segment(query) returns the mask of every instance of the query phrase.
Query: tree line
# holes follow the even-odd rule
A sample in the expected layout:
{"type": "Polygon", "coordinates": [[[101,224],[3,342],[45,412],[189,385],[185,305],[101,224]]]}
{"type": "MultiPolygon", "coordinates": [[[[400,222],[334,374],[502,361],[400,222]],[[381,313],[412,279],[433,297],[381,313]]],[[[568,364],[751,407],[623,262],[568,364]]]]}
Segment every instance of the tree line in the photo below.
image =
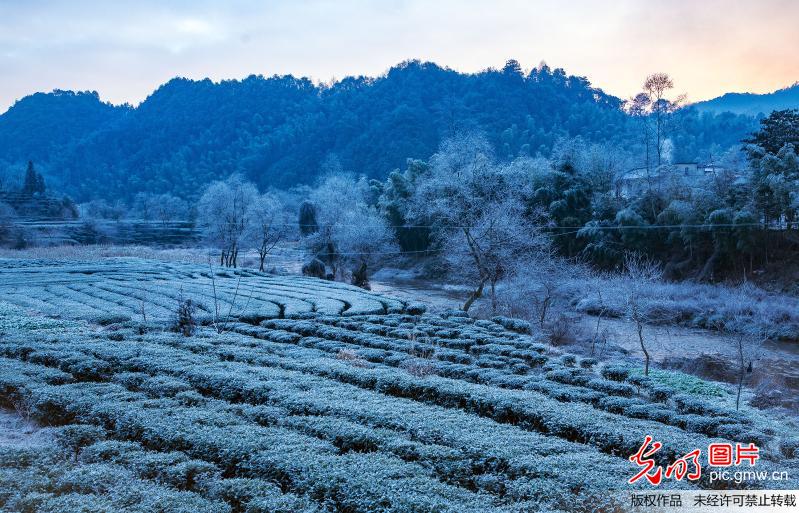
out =
{"type": "Polygon", "coordinates": [[[193,202],[206,184],[238,173],[262,190],[314,183],[321,175],[345,169],[381,180],[392,170],[403,167],[408,158],[430,159],[442,141],[462,132],[483,132],[497,161],[509,162],[521,157],[550,157],[559,140],[580,136],[587,142],[623,148],[637,159],[649,148],[653,161],[669,147],[675,160],[712,160],[756,128],[756,118],[729,114],[702,114],[689,107],[677,109],[669,127],[662,122],[675,103],[658,94],[663,84],[649,87],[648,100],[636,107],[593,86],[586,78],[569,75],[563,70],[542,64],[526,72],[517,61],[509,60],[503,67],[466,74],[428,62],[410,61],[396,65],[379,77],[348,77],[332,83],[319,84],[289,75],[221,81],[173,79],[156,90],[140,106],[114,106],[101,102],[96,93],[58,91],[25,97],[0,117],[0,169],[18,169],[31,159],[54,187],[81,202],[97,199],[131,202],[137,193],[168,194],[193,202]],[[655,119],[658,142],[640,140],[641,122],[655,119]]]}
{"type": "Polygon", "coordinates": [[[368,274],[378,264],[401,258],[429,257],[438,262],[451,275],[467,281],[473,287],[463,306],[467,311],[477,298],[487,295],[496,309],[498,283],[531,275],[531,269],[544,270],[562,260],[590,264],[594,269],[625,270],[631,255],[642,255],[658,265],[669,279],[693,278],[708,281],[746,277],[773,259],[796,254],[797,212],[799,205],[799,165],[794,144],[799,143],[799,112],[776,112],[762,121],[762,128],[748,140],[735,176],[711,176],[686,190],[652,189],[637,197],[621,197],[613,184],[619,163],[612,149],[575,138],[558,141],[551,157],[519,157],[508,162],[497,158],[491,141],[478,132],[466,132],[445,140],[429,160],[408,160],[404,170],[395,170],[383,181],[336,171],[325,176],[314,185],[259,195],[255,185],[238,176],[209,185],[198,203],[198,222],[209,240],[220,249],[220,264],[234,266],[243,248],[258,248],[261,265],[271,249],[283,238],[297,238],[307,257],[305,273],[330,279],[349,279],[357,285],[368,286],[368,274]]]}

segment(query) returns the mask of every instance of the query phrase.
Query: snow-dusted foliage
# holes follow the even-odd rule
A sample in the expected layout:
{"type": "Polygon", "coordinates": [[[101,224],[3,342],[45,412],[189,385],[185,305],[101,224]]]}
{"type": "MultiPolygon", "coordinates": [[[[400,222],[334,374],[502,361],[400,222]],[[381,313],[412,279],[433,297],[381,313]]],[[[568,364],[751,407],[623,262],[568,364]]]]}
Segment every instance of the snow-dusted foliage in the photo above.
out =
{"type": "Polygon", "coordinates": [[[248,223],[243,234],[248,246],[255,248],[259,258],[259,271],[265,271],[264,266],[265,259],[275,247],[279,243],[289,234],[289,221],[279,200],[275,195],[267,193],[256,198],[250,207],[248,223]]]}
{"type": "Polygon", "coordinates": [[[437,154],[433,156],[430,174],[422,180],[415,193],[411,212],[418,219],[432,219],[438,247],[456,276],[468,278],[475,288],[462,308],[467,311],[476,299],[482,296],[485,288],[489,288],[493,311],[497,308],[496,288],[499,281],[507,277],[510,270],[521,260],[546,250],[549,245],[548,240],[539,230],[543,220],[537,213],[529,211],[521,197],[515,166],[501,167],[493,162],[489,144],[483,137],[476,135],[462,135],[457,138],[445,141],[437,154]]]}
{"type": "MultiPolygon", "coordinates": [[[[795,437],[751,414],[680,391],[622,367],[607,366],[541,344],[532,325],[504,318],[476,320],[459,311],[443,317],[337,282],[228,271],[215,273],[216,290],[246,298],[244,312],[271,304],[283,304],[282,316],[233,315],[222,332],[200,326],[191,338],[160,328],[156,319],[143,334],[136,320],[121,322],[127,306],[146,293],[167,308],[178,294],[198,293],[209,279],[201,266],[147,263],[120,259],[91,264],[0,261],[3,295],[0,304],[0,404],[24,404],[30,419],[53,428],[54,445],[36,449],[0,449],[0,505],[9,510],[88,511],[348,511],[515,512],[548,510],[576,501],[613,507],[610,490],[624,490],[634,468],[627,460],[648,434],[667,443],[661,454],[669,460],[716,440],[756,441],[764,447],[760,468],[772,469],[769,459],[795,454],[795,437]],[[40,309],[52,314],[80,313],[81,321],[57,321],[34,312],[40,309]],[[103,328],[92,323],[113,307],[114,323],[103,328]]],[[[779,484],[795,489],[794,481],[779,484]]]]}
{"type": "Polygon", "coordinates": [[[248,270],[233,270],[200,265],[121,258],[90,262],[51,262],[46,266],[36,264],[29,260],[0,260],[0,288],[4,300],[12,304],[69,319],[80,319],[106,324],[117,322],[135,322],[143,324],[169,322],[173,320],[180,300],[191,299],[196,307],[196,318],[203,323],[227,322],[237,319],[255,320],[294,316],[313,312],[349,315],[403,310],[405,303],[376,295],[347,284],[323,281],[297,276],[275,276],[248,270]]]}
{"type": "Polygon", "coordinates": [[[245,181],[240,177],[234,176],[225,181],[212,182],[205,190],[197,206],[198,216],[198,224],[202,229],[207,242],[221,251],[220,264],[235,268],[238,254],[241,250],[243,235],[250,225],[251,210],[258,198],[258,190],[253,184],[245,181]]]}
{"type": "Polygon", "coordinates": [[[374,206],[369,204],[369,187],[364,179],[357,180],[353,177],[345,174],[329,175],[311,194],[311,204],[316,210],[315,224],[311,233],[303,240],[310,256],[318,258],[328,266],[333,277],[340,278],[346,275],[351,275],[353,283],[362,286],[368,286],[368,270],[386,255],[396,253],[398,249],[392,232],[386,220],[374,206]]]}

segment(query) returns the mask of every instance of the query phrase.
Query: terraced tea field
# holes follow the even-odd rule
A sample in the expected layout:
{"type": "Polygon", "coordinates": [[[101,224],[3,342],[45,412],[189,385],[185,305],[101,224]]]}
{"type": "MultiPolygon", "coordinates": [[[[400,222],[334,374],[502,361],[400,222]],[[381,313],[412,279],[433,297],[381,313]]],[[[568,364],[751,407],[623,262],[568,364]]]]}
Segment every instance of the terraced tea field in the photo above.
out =
{"type": "MultiPolygon", "coordinates": [[[[753,409],[736,412],[722,397],[702,398],[677,381],[641,375],[629,369],[562,353],[531,334],[527,325],[505,319],[477,320],[459,315],[430,315],[418,307],[338,283],[244,271],[214,270],[195,265],[113,259],[90,263],[0,260],[0,402],[50,429],[54,443],[46,448],[0,447],[0,507],[13,511],[62,511],[277,512],[312,511],[507,512],[593,509],[612,500],[609,491],[625,489],[638,468],[628,460],[648,434],[665,444],[658,456],[663,464],[716,440],[754,442],[762,446],[759,469],[799,470],[795,427],[770,422],[753,409]],[[195,301],[201,326],[190,338],[169,330],[180,298],[195,301]]],[[[667,488],[708,487],[706,467],[701,481],[668,483],[667,488]]],[[[796,481],[768,482],[770,488],[798,488],[796,481]]]]}

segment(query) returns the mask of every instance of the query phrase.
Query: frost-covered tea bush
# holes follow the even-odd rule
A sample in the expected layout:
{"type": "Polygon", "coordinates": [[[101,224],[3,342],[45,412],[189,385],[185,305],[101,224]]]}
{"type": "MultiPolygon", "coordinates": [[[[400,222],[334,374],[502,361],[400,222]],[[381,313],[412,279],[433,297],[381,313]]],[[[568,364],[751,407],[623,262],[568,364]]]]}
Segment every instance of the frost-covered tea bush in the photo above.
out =
{"type": "Polygon", "coordinates": [[[673,458],[718,438],[762,441],[770,459],[796,452],[781,432],[765,430],[747,413],[737,413],[689,394],[661,394],[662,381],[639,379],[626,368],[602,367],[541,343],[535,336],[506,328],[500,321],[479,321],[460,315],[437,316],[352,287],[304,278],[297,281],[255,273],[227,271],[212,280],[235,314],[205,321],[190,338],[169,330],[178,296],[190,294],[213,314],[210,275],[195,265],[158,264],[154,269],[122,260],[118,275],[101,265],[53,265],[53,280],[37,273],[33,264],[17,270],[3,262],[1,288],[14,291],[0,301],[5,336],[0,339],[0,403],[26,402],[33,420],[53,431],[53,446],[39,451],[0,451],[0,509],[15,511],[228,511],[467,512],[548,510],[581,498],[606,496],[608,490],[625,489],[633,468],[627,459],[649,434],[665,443],[663,458],[673,458]],[[143,333],[135,316],[142,298],[164,310],[163,318],[150,313],[143,333]],[[110,312],[131,317],[130,321],[101,326],[110,312]],[[52,321],[55,313],[78,320],[52,321]],[[61,300],[71,309],[54,311],[61,300]]]}
{"type": "Polygon", "coordinates": [[[149,323],[175,320],[187,302],[191,300],[197,321],[204,323],[226,323],[232,319],[257,320],[300,316],[306,314],[334,314],[353,315],[404,311],[406,303],[380,296],[350,285],[296,276],[276,276],[248,270],[213,269],[208,266],[127,258],[114,258],[91,262],[72,261],[48,262],[46,266],[40,261],[0,259],[0,291],[4,300],[15,306],[32,309],[64,319],[82,319],[106,325],[126,322],[149,323]]]}

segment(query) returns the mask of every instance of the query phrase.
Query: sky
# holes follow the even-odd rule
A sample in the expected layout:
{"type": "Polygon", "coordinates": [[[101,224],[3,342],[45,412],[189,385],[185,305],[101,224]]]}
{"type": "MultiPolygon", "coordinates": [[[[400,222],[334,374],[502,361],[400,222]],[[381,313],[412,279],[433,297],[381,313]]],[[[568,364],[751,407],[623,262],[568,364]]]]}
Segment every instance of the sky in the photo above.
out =
{"type": "Polygon", "coordinates": [[[490,1],[452,0],[309,0],[188,0],[88,1],[0,0],[0,113],[16,100],[33,92],[60,89],[97,90],[104,101],[138,104],[161,84],[174,77],[229,79],[252,75],[295,74],[326,82],[349,75],[378,75],[399,62],[415,58],[432,61],[467,73],[500,66],[513,57],[527,70],[542,62],[588,78],[594,85],[624,99],[638,91],[647,73],[668,72],[674,79],[676,93],[686,93],[689,101],[708,99],[729,92],[767,92],[799,82],[799,0],[494,0],[490,1]]]}

